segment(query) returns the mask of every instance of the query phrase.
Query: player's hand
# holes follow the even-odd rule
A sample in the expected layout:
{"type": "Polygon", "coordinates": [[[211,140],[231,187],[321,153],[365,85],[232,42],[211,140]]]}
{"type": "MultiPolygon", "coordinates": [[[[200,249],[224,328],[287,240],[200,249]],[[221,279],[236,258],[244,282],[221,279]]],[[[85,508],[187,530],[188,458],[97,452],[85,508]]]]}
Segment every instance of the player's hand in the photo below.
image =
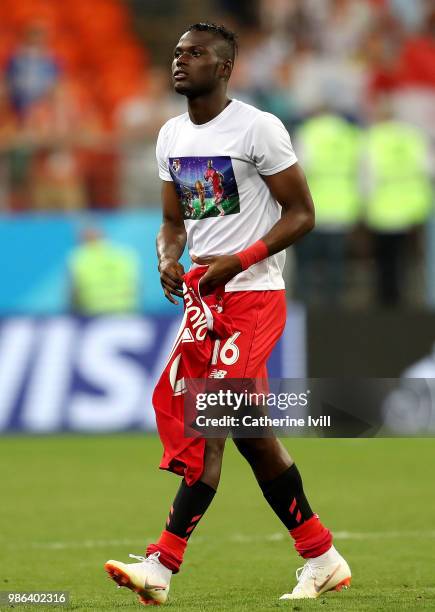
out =
{"type": "Polygon", "coordinates": [[[203,258],[192,256],[192,261],[198,265],[207,265],[208,269],[200,281],[200,289],[201,295],[205,296],[211,293],[219,287],[223,286],[242,271],[242,265],[238,257],[234,255],[222,255],[222,256],[203,258]]]}
{"type": "Polygon", "coordinates": [[[165,297],[171,302],[177,306],[179,302],[172,297],[174,295],[182,298],[183,294],[182,290],[184,270],[183,266],[175,259],[161,259],[158,267],[160,274],[160,278],[165,297]]]}

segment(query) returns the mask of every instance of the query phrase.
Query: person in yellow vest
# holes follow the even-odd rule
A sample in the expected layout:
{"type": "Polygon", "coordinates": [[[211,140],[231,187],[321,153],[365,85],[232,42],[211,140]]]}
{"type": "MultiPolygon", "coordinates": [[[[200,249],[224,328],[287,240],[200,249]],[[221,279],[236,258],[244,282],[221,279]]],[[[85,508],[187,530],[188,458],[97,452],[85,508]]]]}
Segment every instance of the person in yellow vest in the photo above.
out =
{"type": "Polygon", "coordinates": [[[378,299],[384,305],[396,305],[401,299],[406,278],[406,267],[410,233],[426,222],[431,212],[433,195],[429,171],[429,150],[425,135],[418,129],[410,125],[393,119],[390,110],[386,106],[378,110],[378,120],[368,129],[366,146],[367,154],[367,174],[368,186],[366,223],[373,235],[378,299]]]}
{"type": "Polygon", "coordinates": [[[139,263],[136,254],[129,248],[114,244],[105,238],[101,232],[94,228],[87,228],[82,232],[81,243],[72,253],[69,259],[69,271],[71,287],[71,309],[78,314],[89,316],[108,314],[132,313],[139,309],[139,263]]]}
{"type": "Polygon", "coordinates": [[[296,290],[299,297],[310,303],[318,301],[332,303],[340,302],[343,287],[347,241],[348,235],[361,218],[362,209],[359,182],[359,171],[362,153],[362,132],[360,128],[339,115],[323,110],[304,122],[297,133],[297,145],[298,151],[303,160],[308,182],[316,208],[316,228],[300,242],[295,244],[295,251],[297,266],[297,277],[296,290]]]}

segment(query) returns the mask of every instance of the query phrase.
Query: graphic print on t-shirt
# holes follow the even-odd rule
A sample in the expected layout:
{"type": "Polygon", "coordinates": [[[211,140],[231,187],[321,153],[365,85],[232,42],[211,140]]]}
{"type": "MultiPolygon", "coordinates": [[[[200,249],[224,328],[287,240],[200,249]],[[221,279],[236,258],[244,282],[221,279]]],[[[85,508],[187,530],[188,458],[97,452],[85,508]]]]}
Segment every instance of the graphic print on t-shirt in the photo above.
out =
{"type": "Polygon", "coordinates": [[[240,204],[238,190],[230,156],[213,156],[209,157],[183,157],[169,158],[169,170],[176,187],[177,194],[182,205],[185,219],[196,220],[211,217],[224,216],[240,213],[240,204]]]}

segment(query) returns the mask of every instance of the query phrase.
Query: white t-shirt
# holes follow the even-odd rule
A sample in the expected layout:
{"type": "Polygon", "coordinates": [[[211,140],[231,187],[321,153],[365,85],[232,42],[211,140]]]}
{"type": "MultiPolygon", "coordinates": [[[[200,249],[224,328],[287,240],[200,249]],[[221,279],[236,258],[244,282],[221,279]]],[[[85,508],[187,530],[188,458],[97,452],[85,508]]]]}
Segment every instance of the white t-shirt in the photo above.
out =
{"type": "MultiPolygon", "coordinates": [[[[197,125],[191,122],[188,113],[173,118],[163,125],[158,136],[156,151],[160,179],[174,182],[184,213],[189,254],[201,257],[233,254],[245,249],[264,236],[281,217],[281,208],[260,175],[273,175],[293,165],[297,160],[287,131],[281,121],[273,115],[263,112],[248,104],[234,99],[218,116],[205,124],[197,125]]],[[[226,285],[225,291],[260,290],[276,290],[285,288],[282,273],[285,261],[285,250],[252,266],[239,274],[226,285]]]]}

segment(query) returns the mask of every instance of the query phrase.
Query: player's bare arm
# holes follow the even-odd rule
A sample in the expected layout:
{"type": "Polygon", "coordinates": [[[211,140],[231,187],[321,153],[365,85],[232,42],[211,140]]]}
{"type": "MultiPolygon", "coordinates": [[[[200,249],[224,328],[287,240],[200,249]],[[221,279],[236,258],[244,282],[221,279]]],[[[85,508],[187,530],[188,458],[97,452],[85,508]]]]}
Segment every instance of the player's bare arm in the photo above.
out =
{"type": "MultiPolygon", "coordinates": [[[[272,194],[282,207],[282,214],[281,218],[262,239],[267,247],[270,256],[285,249],[311,230],[314,226],[315,213],[313,201],[303,172],[299,164],[295,163],[288,168],[276,174],[263,177],[272,194]]],[[[242,271],[242,266],[239,258],[235,255],[222,256],[200,259],[192,256],[194,262],[201,265],[209,265],[209,269],[201,280],[202,295],[206,295],[217,287],[225,284],[242,271]]]]}
{"type": "Polygon", "coordinates": [[[283,171],[273,175],[263,177],[272,194],[282,207],[282,214],[280,219],[263,238],[270,256],[288,247],[304,235],[313,229],[315,220],[314,204],[303,172],[299,164],[296,163],[283,171]]]}
{"type": "Polygon", "coordinates": [[[186,234],[182,212],[175,188],[174,184],[169,181],[162,181],[162,194],[163,220],[157,238],[157,251],[159,263],[158,266],[160,274],[161,282],[165,296],[171,303],[179,304],[172,296],[182,297],[182,277],[184,273],[184,267],[178,262],[184,250],[186,242],[186,234]]]}

